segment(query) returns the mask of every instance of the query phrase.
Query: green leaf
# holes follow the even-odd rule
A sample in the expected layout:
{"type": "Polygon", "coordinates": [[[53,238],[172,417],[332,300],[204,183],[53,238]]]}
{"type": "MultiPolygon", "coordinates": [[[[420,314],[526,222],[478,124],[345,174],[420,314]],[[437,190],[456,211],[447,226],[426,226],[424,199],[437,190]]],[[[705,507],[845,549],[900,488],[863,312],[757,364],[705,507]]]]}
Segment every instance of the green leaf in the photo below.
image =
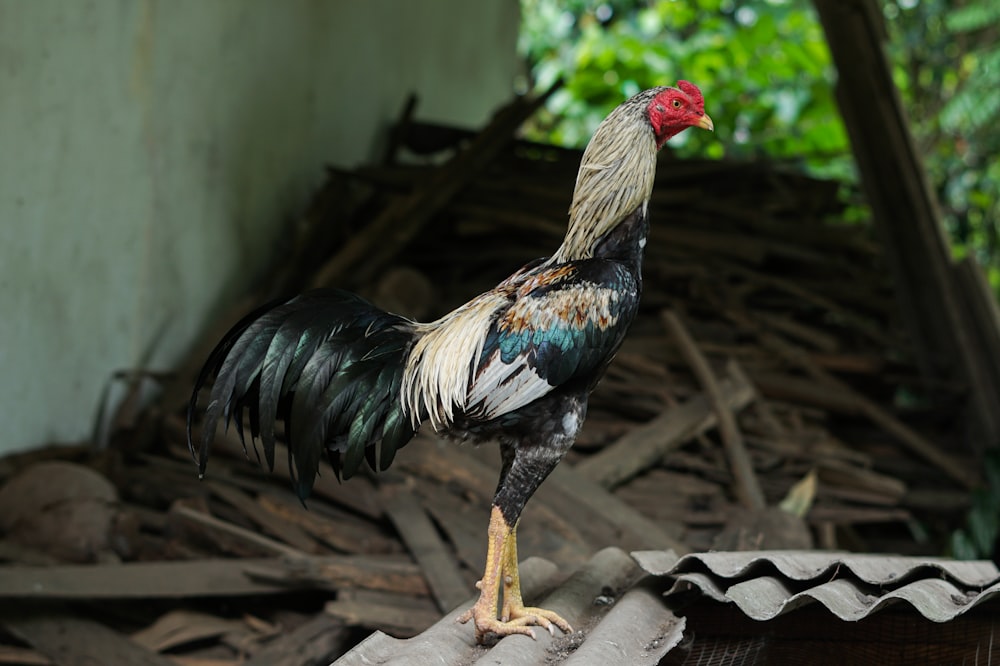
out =
{"type": "Polygon", "coordinates": [[[980,558],[980,554],[966,533],[962,531],[957,531],[952,534],[950,548],[952,557],[959,560],[974,560],[980,558]]]}
{"type": "Polygon", "coordinates": [[[989,27],[1000,21],[1000,5],[992,0],[980,0],[961,7],[953,8],[945,17],[945,24],[950,32],[957,33],[973,31],[989,27]]]}

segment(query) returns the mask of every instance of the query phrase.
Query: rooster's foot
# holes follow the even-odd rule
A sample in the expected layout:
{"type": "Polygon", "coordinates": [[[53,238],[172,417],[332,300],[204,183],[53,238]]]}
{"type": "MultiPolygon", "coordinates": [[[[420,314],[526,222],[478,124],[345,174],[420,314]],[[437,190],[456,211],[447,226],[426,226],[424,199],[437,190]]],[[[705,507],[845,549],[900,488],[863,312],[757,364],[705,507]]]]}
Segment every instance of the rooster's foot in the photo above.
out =
{"type": "Polygon", "coordinates": [[[476,641],[483,644],[490,634],[500,638],[510,635],[521,634],[536,639],[532,626],[539,626],[547,630],[553,636],[557,627],[565,633],[572,633],[571,625],[555,612],[540,608],[520,606],[505,608],[503,617],[499,620],[495,615],[495,607],[488,608],[489,604],[477,603],[456,620],[462,624],[474,619],[476,641]]]}

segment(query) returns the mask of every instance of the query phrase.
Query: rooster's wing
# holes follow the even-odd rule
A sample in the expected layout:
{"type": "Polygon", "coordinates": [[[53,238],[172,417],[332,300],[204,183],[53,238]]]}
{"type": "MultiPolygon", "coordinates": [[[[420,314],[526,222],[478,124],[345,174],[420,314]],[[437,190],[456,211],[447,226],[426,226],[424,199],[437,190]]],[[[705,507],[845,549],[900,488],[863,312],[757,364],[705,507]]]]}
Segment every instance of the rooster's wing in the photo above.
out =
{"type": "Polygon", "coordinates": [[[466,413],[476,419],[489,420],[511,413],[569,382],[588,382],[597,377],[616,352],[636,311],[639,294],[639,281],[633,272],[619,262],[602,259],[586,259],[529,271],[519,281],[510,306],[498,314],[491,325],[480,360],[467,394],[466,413]]]}

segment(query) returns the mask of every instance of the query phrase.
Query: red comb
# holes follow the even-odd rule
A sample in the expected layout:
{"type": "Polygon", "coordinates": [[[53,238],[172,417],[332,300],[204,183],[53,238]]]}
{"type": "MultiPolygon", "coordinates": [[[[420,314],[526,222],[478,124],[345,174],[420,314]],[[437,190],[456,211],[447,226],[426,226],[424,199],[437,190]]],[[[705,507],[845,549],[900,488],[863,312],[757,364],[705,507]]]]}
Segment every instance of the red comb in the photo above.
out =
{"type": "Polygon", "coordinates": [[[677,87],[691,98],[697,106],[699,110],[702,110],[704,106],[704,98],[699,88],[688,81],[681,80],[677,82],[677,87]]]}

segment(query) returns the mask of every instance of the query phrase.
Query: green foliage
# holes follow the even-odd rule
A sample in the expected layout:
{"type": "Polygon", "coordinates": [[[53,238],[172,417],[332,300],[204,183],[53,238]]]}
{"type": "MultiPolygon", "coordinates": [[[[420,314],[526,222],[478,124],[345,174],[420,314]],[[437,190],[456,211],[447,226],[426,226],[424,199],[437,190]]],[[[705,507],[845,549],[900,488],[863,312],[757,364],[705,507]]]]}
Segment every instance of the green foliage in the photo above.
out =
{"type": "Polygon", "coordinates": [[[914,133],[939,200],[956,255],[972,254],[984,265],[995,289],[1000,289],[1000,161],[1000,132],[996,131],[1000,113],[1000,4],[993,0],[885,0],[884,8],[890,33],[890,47],[895,67],[894,77],[908,106],[914,133]]]}
{"type": "Polygon", "coordinates": [[[987,487],[976,490],[972,495],[972,506],[967,517],[966,525],[953,533],[951,543],[952,555],[958,559],[977,559],[991,557],[1000,532],[1000,453],[994,450],[987,455],[985,467],[987,482],[987,487]]]}
{"type": "Polygon", "coordinates": [[[522,0],[523,18],[521,49],[534,66],[534,75],[541,88],[561,77],[566,83],[548,104],[549,113],[531,130],[534,136],[565,145],[582,146],[598,123],[621,99],[648,87],[671,84],[682,78],[697,84],[706,93],[706,110],[716,123],[716,136],[687,131],[671,141],[671,148],[685,155],[746,158],[763,156],[794,162],[826,175],[851,178],[852,167],[846,135],[832,95],[833,69],[824,36],[810,5],[779,0],[702,0],[698,2],[644,2],[640,0],[522,0]]]}
{"type": "Polygon", "coordinates": [[[967,5],[953,8],[945,17],[945,24],[949,33],[961,33],[990,28],[1000,20],[1000,5],[981,0],[967,5]]]}

